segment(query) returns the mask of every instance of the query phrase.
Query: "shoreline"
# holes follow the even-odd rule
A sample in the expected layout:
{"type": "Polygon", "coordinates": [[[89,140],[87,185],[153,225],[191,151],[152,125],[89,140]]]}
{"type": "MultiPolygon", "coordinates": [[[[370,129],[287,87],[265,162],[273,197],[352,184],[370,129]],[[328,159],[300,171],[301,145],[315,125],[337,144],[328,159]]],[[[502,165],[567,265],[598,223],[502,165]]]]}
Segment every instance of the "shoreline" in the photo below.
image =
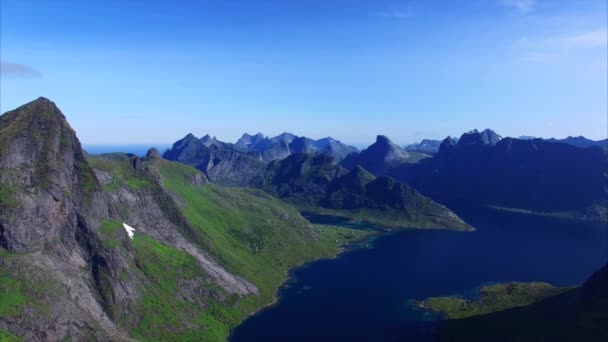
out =
{"type": "MultiPolygon", "coordinates": [[[[276,288],[273,294],[273,300],[269,303],[258,308],[244,317],[231,329],[226,341],[230,341],[234,330],[246,320],[253,316],[273,307],[279,304],[280,300],[280,292],[284,287],[293,277],[293,273],[298,269],[308,264],[325,260],[331,260],[335,259],[344,253],[349,251],[352,245],[369,239],[369,241],[378,237],[405,231],[419,231],[423,230],[465,232],[466,233],[478,230],[472,226],[471,229],[437,228],[404,227],[394,228],[384,227],[379,229],[370,229],[368,234],[340,246],[339,245],[340,251],[331,257],[327,257],[310,260],[298,265],[292,267],[288,270],[287,275],[283,282],[276,288]]],[[[326,225],[341,227],[340,225],[330,224],[323,224],[326,225]]],[[[346,228],[355,229],[351,227],[344,227],[346,228]]],[[[358,221],[364,223],[366,222],[358,221]]]]}
{"type": "Polygon", "coordinates": [[[292,267],[288,271],[286,277],[280,285],[275,290],[273,294],[273,300],[269,303],[260,307],[243,318],[231,329],[226,341],[230,341],[234,330],[246,320],[251,317],[275,306],[279,304],[280,300],[280,292],[284,287],[293,277],[293,273],[298,269],[308,264],[325,260],[331,260],[335,259],[351,249],[349,248],[352,244],[375,238],[392,232],[390,231],[377,231],[371,230],[369,234],[357,239],[351,241],[338,247],[341,249],[334,256],[320,258],[307,261],[292,267]]]}

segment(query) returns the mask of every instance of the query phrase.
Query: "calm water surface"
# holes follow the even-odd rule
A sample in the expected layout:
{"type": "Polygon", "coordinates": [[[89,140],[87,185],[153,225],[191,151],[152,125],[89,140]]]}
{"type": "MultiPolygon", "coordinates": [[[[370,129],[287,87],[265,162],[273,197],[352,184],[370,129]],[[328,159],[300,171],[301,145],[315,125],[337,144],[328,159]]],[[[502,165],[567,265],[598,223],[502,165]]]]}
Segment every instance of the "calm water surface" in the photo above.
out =
{"type": "Polygon", "coordinates": [[[603,265],[608,255],[607,232],[605,225],[585,223],[496,211],[491,209],[454,208],[457,213],[479,230],[473,233],[441,231],[406,231],[384,235],[358,247],[353,248],[335,259],[313,262],[294,271],[292,279],[280,290],[280,300],[278,304],[251,317],[233,331],[230,341],[333,341],[337,340],[366,341],[433,341],[437,316],[416,308],[412,302],[432,296],[451,295],[474,296],[480,285],[496,282],[517,281],[543,281],[558,286],[579,285],[594,271],[603,265]]]}

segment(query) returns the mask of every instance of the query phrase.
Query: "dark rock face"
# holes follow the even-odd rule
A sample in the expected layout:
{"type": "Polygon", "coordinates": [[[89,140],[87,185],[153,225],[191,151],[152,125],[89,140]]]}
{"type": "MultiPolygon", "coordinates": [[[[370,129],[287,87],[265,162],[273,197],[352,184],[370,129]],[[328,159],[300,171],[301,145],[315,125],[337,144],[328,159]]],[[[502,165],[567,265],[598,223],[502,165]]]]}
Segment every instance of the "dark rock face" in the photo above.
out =
{"type": "Polygon", "coordinates": [[[452,137],[448,136],[447,138],[442,141],[438,150],[439,153],[449,153],[455,149],[456,147],[456,142],[452,137]]]}
{"type": "MultiPolygon", "coordinates": [[[[396,178],[413,186],[428,196],[446,199],[459,199],[481,204],[488,204],[541,211],[560,211],[581,210],[607,198],[608,194],[608,159],[606,153],[597,147],[584,149],[561,143],[551,142],[542,139],[524,140],[509,138],[497,140],[496,133],[485,131],[481,133],[475,131],[464,135],[455,145],[449,138],[444,141],[437,156],[415,165],[393,169],[390,174],[396,178]]],[[[602,216],[603,213],[591,210],[589,216],[602,216]]]]}
{"type": "Polygon", "coordinates": [[[310,139],[303,137],[298,137],[293,139],[289,146],[291,154],[292,153],[300,153],[311,154],[315,152],[315,148],[313,146],[313,141],[310,139]]]}
{"type": "Polygon", "coordinates": [[[358,165],[375,175],[382,175],[387,173],[389,169],[406,162],[409,157],[409,154],[392,142],[386,136],[378,135],[375,143],[359,153],[351,153],[339,164],[347,169],[352,170],[358,165]]]}
{"type": "Polygon", "coordinates": [[[67,123],[63,115],[54,103],[43,97],[0,116],[0,181],[3,186],[0,207],[0,220],[3,226],[0,244],[11,251],[18,252],[31,252],[38,251],[51,239],[58,235],[69,234],[76,218],[76,209],[89,210],[92,202],[97,199],[100,187],[91,169],[86,162],[84,154],[74,132],[67,123]],[[87,189],[86,194],[76,190],[81,188],[87,189]]]}
{"type": "Polygon", "coordinates": [[[322,206],[330,208],[341,209],[352,209],[366,207],[369,203],[366,186],[376,178],[358,165],[354,169],[343,176],[335,179],[328,185],[325,196],[321,201],[322,206]]]}
{"type": "Polygon", "coordinates": [[[328,185],[334,179],[342,175],[346,174],[346,170],[335,164],[331,157],[322,155],[293,154],[286,158],[270,163],[264,172],[252,180],[251,186],[263,189],[272,194],[282,198],[290,198],[297,202],[308,204],[314,204],[324,196],[328,185]]]}
{"type": "Polygon", "coordinates": [[[473,131],[463,134],[459,140],[458,139],[458,144],[462,146],[483,146],[487,145],[492,146],[497,145],[495,144],[503,138],[497,134],[493,130],[487,129],[481,132],[475,129],[473,131]]]}

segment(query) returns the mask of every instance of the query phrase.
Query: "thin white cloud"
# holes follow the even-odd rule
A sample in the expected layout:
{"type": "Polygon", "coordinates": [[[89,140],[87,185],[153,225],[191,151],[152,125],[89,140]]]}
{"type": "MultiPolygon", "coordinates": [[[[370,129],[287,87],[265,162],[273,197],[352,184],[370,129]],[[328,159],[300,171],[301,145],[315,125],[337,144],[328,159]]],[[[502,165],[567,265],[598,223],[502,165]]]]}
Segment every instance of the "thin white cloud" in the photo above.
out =
{"type": "Polygon", "coordinates": [[[405,10],[399,10],[383,11],[370,13],[370,16],[377,17],[391,18],[400,19],[405,19],[410,18],[414,16],[413,10],[409,7],[405,10]]]}
{"type": "Polygon", "coordinates": [[[41,73],[37,70],[26,65],[15,63],[0,61],[0,76],[10,78],[34,78],[41,77],[41,73]]]}
{"type": "Polygon", "coordinates": [[[536,4],[536,0],[501,0],[502,4],[505,6],[509,7],[514,8],[520,12],[522,13],[526,13],[531,12],[534,8],[536,4]]]}
{"type": "Polygon", "coordinates": [[[593,48],[605,48],[608,44],[608,31],[604,28],[602,29],[572,33],[533,39],[524,36],[514,41],[513,47],[522,54],[522,59],[528,61],[545,63],[558,62],[564,57],[576,51],[593,48]]]}
{"type": "Polygon", "coordinates": [[[608,33],[607,29],[601,29],[592,31],[568,35],[557,37],[550,40],[549,42],[553,45],[560,48],[565,48],[570,49],[577,48],[581,48],[604,47],[608,45],[608,33]]]}

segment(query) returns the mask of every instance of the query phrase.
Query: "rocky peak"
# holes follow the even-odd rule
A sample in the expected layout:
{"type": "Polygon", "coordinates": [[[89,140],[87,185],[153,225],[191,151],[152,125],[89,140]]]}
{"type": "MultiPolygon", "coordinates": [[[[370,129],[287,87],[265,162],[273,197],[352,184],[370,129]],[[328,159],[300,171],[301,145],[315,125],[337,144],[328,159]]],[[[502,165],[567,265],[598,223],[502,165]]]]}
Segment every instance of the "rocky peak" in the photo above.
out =
{"type": "Polygon", "coordinates": [[[440,154],[444,154],[446,153],[454,150],[456,146],[456,142],[451,136],[447,136],[441,143],[439,148],[439,152],[440,154]]]}
{"type": "Polygon", "coordinates": [[[462,135],[458,142],[458,146],[467,146],[476,145],[481,146],[485,145],[489,146],[493,146],[503,138],[493,131],[489,129],[485,129],[484,131],[480,132],[476,129],[462,135]]]}
{"type": "Polygon", "coordinates": [[[359,165],[370,171],[373,174],[377,176],[384,174],[391,168],[396,166],[404,162],[409,158],[409,154],[392,142],[386,136],[378,135],[375,143],[359,153],[350,153],[341,163],[342,166],[350,170],[359,165]]]}
{"type": "Polygon", "coordinates": [[[157,149],[153,147],[148,150],[146,156],[147,159],[156,158],[161,158],[161,155],[157,149]]]}
{"type": "Polygon", "coordinates": [[[265,139],[264,135],[263,134],[258,132],[257,134],[253,135],[247,134],[249,133],[244,133],[241,137],[235,144],[235,146],[247,149],[259,142],[265,139]]]}
{"type": "Polygon", "coordinates": [[[83,208],[90,207],[90,201],[96,191],[100,190],[100,186],[92,170],[87,162],[79,141],[60,110],[52,101],[41,97],[12,111],[7,112],[0,117],[0,183],[2,187],[12,189],[9,195],[0,197],[0,220],[3,224],[0,236],[0,244],[11,251],[24,252],[39,250],[49,238],[56,236],[58,231],[71,225],[70,221],[73,217],[56,215],[58,212],[71,213],[76,207],[83,208]],[[45,225],[38,224],[45,221],[45,225]]]}
{"type": "Polygon", "coordinates": [[[392,145],[392,141],[387,137],[383,135],[377,135],[376,139],[375,144],[378,144],[380,146],[390,146],[392,145]]]}
{"type": "Polygon", "coordinates": [[[193,142],[198,140],[198,138],[191,133],[188,133],[185,137],[177,141],[173,144],[173,149],[178,148],[176,149],[181,149],[193,142]]]}
{"type": "Polygon", "coordinates": [[[271,140],[275,142],[285,142],[286,144],[290,144],[297,136],[293,134],[285,132],[271,139],[271,140]]]}

